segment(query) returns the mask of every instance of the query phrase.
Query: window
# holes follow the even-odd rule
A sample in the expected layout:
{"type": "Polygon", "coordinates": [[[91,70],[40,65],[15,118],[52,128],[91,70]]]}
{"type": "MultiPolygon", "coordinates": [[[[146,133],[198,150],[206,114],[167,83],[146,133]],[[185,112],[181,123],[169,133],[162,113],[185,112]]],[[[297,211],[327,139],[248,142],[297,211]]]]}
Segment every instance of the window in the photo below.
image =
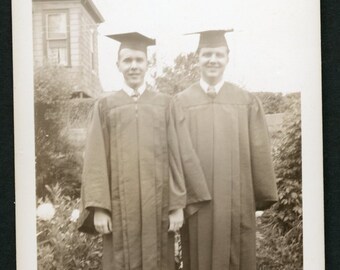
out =
{"type": "Polygon", "coordinates": [[[68,42],[67,19],[67,12],[61,13],[52,13],[46,14],[46,37],[47,57],[49,61],[54,64],[61,65],[68,65],[69,61],[68,52],[68,42]]]}

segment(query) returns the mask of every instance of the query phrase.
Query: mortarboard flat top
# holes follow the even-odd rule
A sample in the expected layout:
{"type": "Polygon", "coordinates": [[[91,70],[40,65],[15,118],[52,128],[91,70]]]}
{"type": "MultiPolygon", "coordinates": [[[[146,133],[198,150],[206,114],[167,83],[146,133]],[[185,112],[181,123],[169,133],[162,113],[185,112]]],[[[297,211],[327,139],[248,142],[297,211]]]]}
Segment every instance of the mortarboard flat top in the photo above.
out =
{"type": "Polygon", "coordinates": [[[108,35],[106,36],[117,41],[121,43],[119,50],[119,51],[124,48],[139,50],[146,52],[147,46],[151,46],[156,44],[155,39],[152,39],[141,34],[137,32],[132,32],[128,33],[125,33],[108,35]]]}
{"type": "Polygon", "coordinates": [[[230,29],[226,30],[212,30],[197,32],[185,34],[188,35],[199,34],[200,36],[199,42],[198,49],[205,47],[217,47],[224,46],[228,47],[227,42],[225,37],[225,33],[229,32],[233,32],[233,29],[230,29]]]}

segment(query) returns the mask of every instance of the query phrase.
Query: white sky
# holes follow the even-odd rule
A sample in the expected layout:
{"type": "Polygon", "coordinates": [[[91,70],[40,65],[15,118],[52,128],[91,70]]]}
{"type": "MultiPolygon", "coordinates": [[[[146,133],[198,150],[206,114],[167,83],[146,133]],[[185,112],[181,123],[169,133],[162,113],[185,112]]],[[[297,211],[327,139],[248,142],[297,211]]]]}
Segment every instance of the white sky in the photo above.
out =
{"type": "Polygon", "coordinates": [[[146,0],[142,1],[134,0],[93,0],[106,20],[99,28],[99,71],[102,84],[105,91],[119,89],[122,83],[122,79],[115,65],[118,43],[105,37],[104,34],[137,31],[157,39],[157,47],[152,49],[150,53],[156,52],[159,70],[166,65],[171,65],[178,54],[195,51],[199,36],[182,36],[185,33],[211,29],[220,29],[233,28],[235,32],[227,34],[227,38],[231,52],[230,61],[225,73],[225,79],[235,82],[251,91],[289,92],[307,90],[311,63],[316,61],[315,50],[318,46],[318,18],[312,18],[310,14],[315,14],[315,10],[318,6],[318,1],[310,0],[187,0],[146,0]]]}

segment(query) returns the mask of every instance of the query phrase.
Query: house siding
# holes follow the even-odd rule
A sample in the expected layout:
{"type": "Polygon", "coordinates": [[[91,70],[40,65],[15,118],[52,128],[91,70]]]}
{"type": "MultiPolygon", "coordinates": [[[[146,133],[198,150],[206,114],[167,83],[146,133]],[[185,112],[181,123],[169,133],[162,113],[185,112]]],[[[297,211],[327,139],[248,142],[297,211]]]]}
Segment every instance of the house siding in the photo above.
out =
{"type": "Polygon", "coordinates": [[[97,26],[95,22],[92,18],[88,13],[84,7],[82,7],[82,14],[81,18],[82,32],[80,43],[81,49],[81,56],[82,60],[81,64],[83,68],[84,78],[86,83],[85,84],[90,86],[90,89],[88,91],[90,96],[96,95],[94,94],[98,92],[98,87],[100,87],[98,76],[98,60],[97,31],[97,26]],[[91,29],[94,33],[94,39],[95,37],[94,44],[94,70],[92,70],[91,59],[91,36],[92,34],[91,29]]]}
{"type": "Polygon", "coordinates": [[[82,92],[91,97],[97,97],[102,91],[98,75],[98,51],[97,39],[95,42],[95,70],[93,73],[91,66],[90,41],[91,29],[97,32],[97,25],[86,9],[85,9],[80,0],[76,1],[33,1],[33,42],[34,64],[35,68],[43,66],[46,60],[46,50],[45,15],[50,12],[67,11],[68,17],[68,53],[69,59],[68,63],[70,72],[80,76],[79,85],[77,91],[82,92]]]}

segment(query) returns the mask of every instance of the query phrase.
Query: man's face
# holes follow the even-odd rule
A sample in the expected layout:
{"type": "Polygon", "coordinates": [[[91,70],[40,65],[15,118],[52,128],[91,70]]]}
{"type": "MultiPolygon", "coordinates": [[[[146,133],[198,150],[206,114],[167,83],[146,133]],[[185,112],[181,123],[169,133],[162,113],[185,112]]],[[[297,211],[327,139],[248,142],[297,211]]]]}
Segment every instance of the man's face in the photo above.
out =
{"type": "Polygon", "coordinates": [[[213,84],[218,83],[222,79],[225,68],[229,60],[227,47],[221,46],[222,47],[210,48],[201,48],[199,51],[199,64],[201,72],[202,78],[207,82],[213,84]]]}
{"type": "Polygon", "coordinates": [[[124,49],[120,50],[117,65],[119,70],[123,75],[126,83],[130,88],[136,89],[142,85],[144,81],[144,77],[147,70],[147,60],[146,53],[142,51],[126,48],[122,48],[124,49]]]}

